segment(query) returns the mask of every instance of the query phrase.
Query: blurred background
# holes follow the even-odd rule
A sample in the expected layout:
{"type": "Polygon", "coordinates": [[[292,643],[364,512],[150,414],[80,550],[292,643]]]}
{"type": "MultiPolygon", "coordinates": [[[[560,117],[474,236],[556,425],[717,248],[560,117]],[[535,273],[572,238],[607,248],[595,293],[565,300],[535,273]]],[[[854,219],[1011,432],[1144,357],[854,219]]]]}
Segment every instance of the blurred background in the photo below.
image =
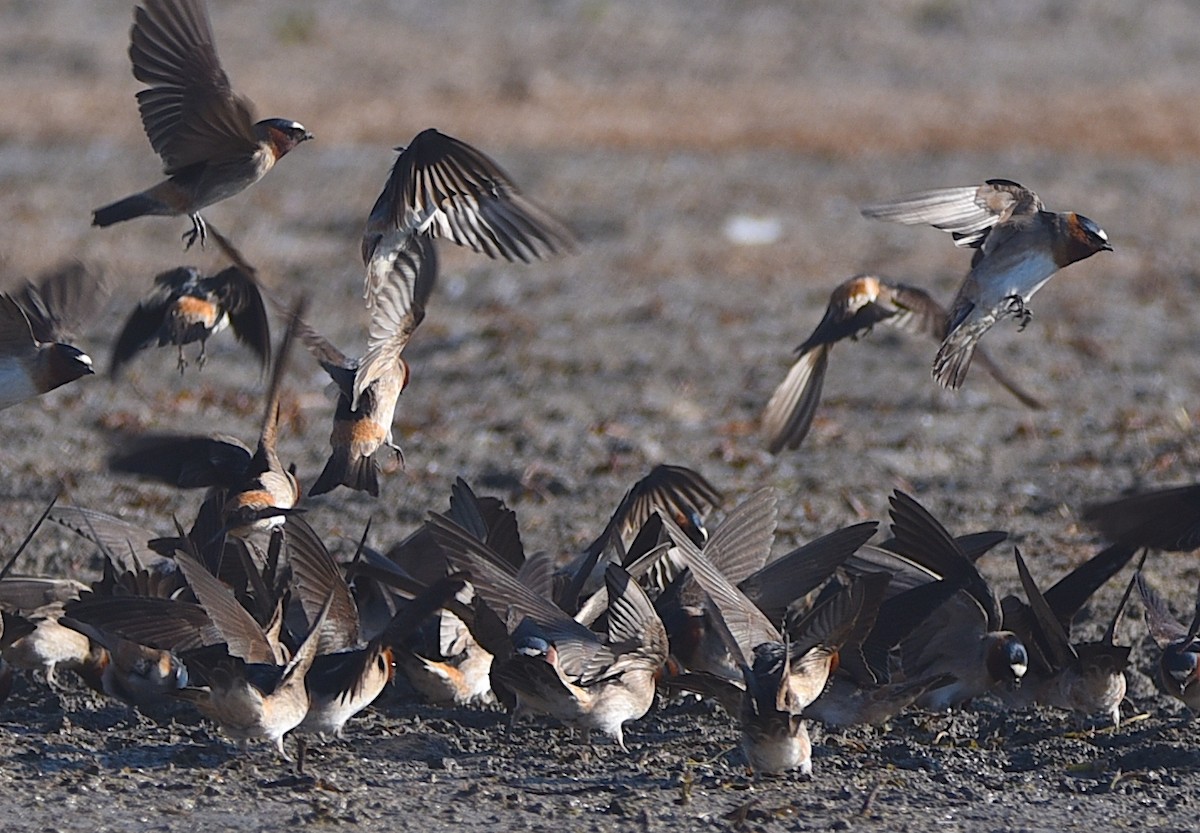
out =
{"type": "MultiPolygon", "coordinates": [[[[1083,504],[1132,486],[1191,481],[1195,471],[1197,289],[1200,3],[1109,0],[838,0],[798,2],[677,0],[451,2],[210,0],[218,50],[235,90],[253,99],[260,115],[295,118],[316,134],[256,187],[204,213],[235,240],[279,299],[310,293],[313,323],[350,355],[366,344],[358,235],[399,146],[430,125],[481,148],[581,236],[580,253],[527,267],[497,262],[444,245],[441,283],[407,355],[415,373],[396,415],[407,468],[389,475],[380,502],[341,490],[309,504],[316,528],[355,537],[370,514],[385,544],[444,506],[454,475],[513,504],[535,548],[570,550],[595,534],[626,488],[658,461],[692,465],[735,497],[765,482],[781,487],[781,536],[789,544],[884,510],[892,487],[914,490],[954,529],[1009,527],[1054,568],[1093,551],[1094,539],[1073,521],[1083,504]],[[1050,208],[1079,210],[1106,228],[1116,250],[1069,268],[1038,294],[1026,332],[1002,324],[984,341],[994,358],[1049,405],[1040,413],[1025,409],[976,369],[959,395],[938,391],[928,376],[935,344],[881,332],[835,350],[824,402],[804,447],[773,459],[757,437],[757,414],[820,316],[832,287],[867,270],[925,287],[948,303],[970,260],[942,233],[866,221],[858,206],[913,190],[978,182],[1005,176],[1036,190],[1050,208]]],[[[131,2],[2,0],[0,19],[0,279],[6,286],[73,258],[103,274],[114,294],[76,340],[106,369],[113,334],[158,272],[184,264],[220,269],[217,250],[181,250],[187,219],[148,218],[102,230],[89,227],[91,209],[157,182],[161,168],[141,129],[127,54],[131,2]]],[[[120,385],[92,378],[2,414],[0,546],[17,541],[59,479],[68,501],[118,512],[158,530],[192,514],[200,496],[111,477],[102,464],[114,436],[145,431],[216,430],[254,443],[264,385],[251,358],[225,334],[210,341],[208,366],[177,374],[173,349],[139,356],[120,385]]],[[[332,405],[321,368],[297,353],[289,379],[281,452],[309,483],[325,460],[332,405]]],[[[38,558],[72,559],[67,544],[38,558]]]]}

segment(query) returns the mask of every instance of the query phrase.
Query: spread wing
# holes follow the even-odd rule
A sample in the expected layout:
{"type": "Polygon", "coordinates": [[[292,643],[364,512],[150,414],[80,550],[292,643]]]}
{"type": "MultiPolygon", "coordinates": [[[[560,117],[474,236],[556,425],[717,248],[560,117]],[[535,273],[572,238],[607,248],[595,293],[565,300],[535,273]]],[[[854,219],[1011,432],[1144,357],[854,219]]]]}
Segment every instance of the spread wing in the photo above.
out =
{"type": "Polygon", "coordinates": [[[1033,214],[1043,209],[1043,205],[1035,193],[1012,181],[992,178],[982,185],[937,189],[911,194],[892,200],[863,207],[862,214],[867,217],[911,225],[927,225],[953,234],[956,246],[977,248],[982,245],[992,228],[1017,216],[1033,214]]]}
{"type": "Polygon", "coordinates": [[[136,8],[129,52],[135,78],[150,86],[136,94],[143,124],[153,149],[163,158],[166,173],[174,174],[194,164],[254,152],[257,146],[252,103],[234,93],[217,55],[205,0],[147,0],[144,7],[136,8]]]}

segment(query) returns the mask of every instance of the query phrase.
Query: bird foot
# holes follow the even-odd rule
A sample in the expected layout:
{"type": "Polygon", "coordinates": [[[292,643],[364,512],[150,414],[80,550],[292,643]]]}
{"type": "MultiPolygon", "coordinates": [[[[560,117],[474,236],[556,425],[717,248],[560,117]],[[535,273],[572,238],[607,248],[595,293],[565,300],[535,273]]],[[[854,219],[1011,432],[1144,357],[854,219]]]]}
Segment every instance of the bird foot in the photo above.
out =
{"type": "Polygon", "coordinates": [[[185,251],[190,249],[195,243],[198,238],[202,247],[207,243],[207,225],[203,218],[198,214],[193,214],[189,216],[193,225],[192,229],[184,233],[181,237],[185,244],[185,251]]]}
{"type": "Polygon", "coordinates": [[[1028,324],[1032,318],[1032,313],[1027,307],[1023,298],[1018,295],[1012,295],[1007,298],[1008,303],[1006,311],[1019,319],[1019,332],[1024,331],[1028,324]]]}

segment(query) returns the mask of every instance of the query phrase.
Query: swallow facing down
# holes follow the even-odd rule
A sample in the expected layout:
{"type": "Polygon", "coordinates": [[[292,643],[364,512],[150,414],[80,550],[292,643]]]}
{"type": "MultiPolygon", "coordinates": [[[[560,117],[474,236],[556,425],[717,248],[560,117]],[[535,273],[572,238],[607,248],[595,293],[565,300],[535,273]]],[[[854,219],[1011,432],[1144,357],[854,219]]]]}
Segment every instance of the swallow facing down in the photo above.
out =
{"type": "MultiPolygon", "coordinates": [[[[870,275],[859,275],[844,282],[834,289],[822,320],[809,338],[796,349],[797,358],[783,381],[776,389],[762,413],[763,432],[770,453],[777,453],[785,447],[796,449],[808,433],[820,399],[830,353],[834,344],[845,339],[857,340],[869,333],[877,323],[912,333],[929,335],[940,341],[946,336],[947,312],[922,289],[870,275]]],[[[977,359],[996,380],[1028,408],[1042,408],[1041,403],[1020,389],[980,350],[977,359]]]]}
{"type": "MultiPolygon", "coordinates": [[[[836,530],[769,562],[776,521],[776,499],[773,489],[765,488],[755,492],[727,515],[700,549],[706,560],[771,622],[783,621],[795,604],[822,583],[873,534],[878,524],[870,522],[836,530]]],[[[708,601],[708,595],[690,572],[681,572],[668,584],[655,603],[668,631],[673,659],[690,672],[708,674],[737,684],[743,680],[736,653],[732,653],[713,619],[719,614],[708,601]]],[[[679,550],[680,569],[687,568],[682,556],[685,547],[679,544],[674,522],[664,522],[669,537],[679,550]]],[[[693,546],[696,542],[684,533],[693,546]]]]}
{"type": "Polygon", "coordinates": [[[822,694],[831,673],[837,668],[840,650],[848,649],[871,629],[888,578],[884,574],[860,580],[781,633],[759,608],[741,592],[690,542],[682,541],[684,560],[696,581],[707,594],[715,628],[733,656],[742,675],[742,687],[717,677],[709,678],[728,693],[719,696],[725,707],[741,723],[743,748],[754,772],[777,773],[795,769],[811,775],[811,745],[801,714],[822,694]]]}
{"type": "Polygon", "coordinates": [[[613,737],[624,752],[623,723],[643,716],[653,703],[656,676],[668,658],[667,634],[644,591],[616,564],[606,569],[607,632],[595,633],[498,566],[499,557],[473,535],[446,516],[433,513],[427,523],[452,565],[469,573],[481,603],[477,603],[477,620],[469,623],[476,638],[496,657],[492,670],[493,685],[512,693],[515,699],[513,723],[525,712],[544,714],[584,730],[586,743],[593,728],[613,737]]]}
{"type": "Polygon", "coordinates": [[[426,304],[437,275],[436,251],[430,239],[415,240],[412,251],[395,259],[393,270],[405,272],[405,280],[383,283],[375,294],[371,311],[366,350],[362,358],[350,359],[311,327],[302,324],[297,333],[333,380],[338,391],[333,430],[330,436],[331,457],[308,493],[313,496],[324,494],[340,485],[379,496],[379,465],[373,456],[385,444],[402,460],[402,452],[393,440],[392,427],[397,400],[409,382],[409,366],[401,355],[416,328],[424,318],[426,304]]]}
{"type": "Polygon", "coordinates": [[[364,296],[370,308],[384,285],[395,282],[410,300],[414,294],[413,281],[419,274],[409,263],[423,247],[418,238],[446,238],[494,259],[526,262],[575,248],[574,235],[561,223],[522,194],[510,178],[495,162],[472,146],[430,128],[419,133],[408,146],[395,148],[399,153],[386,184],[370,212],[362,238],[362,256],[366,271],[364,296]]]}
{"type": "Polygon", "coordinates": [[[92,358],[66,341],[70,340],[69,330],[88,313],[85,307],[98,305],[107,290],[80,265],[75,264],[46,275],[38,285],[28,284],[12,295],[0,293],[0,410],[40,395],[94,372],[92,358]]]}
{"type": "Polygon", "coordinates": [[[957,390],[963,383],[978,341],[996,322],[1007,317],[1019,318],[1022,329],[1032,317],[1027,305],[1036,291],[1061,269],[1101,251],[1112,251],[1106,233],[1093,221],[1074,212],[1047,212],[1037,194],[1009,180],[991,179],[982,185],[932,190],[865,207],[861,212],[867,217],[913,225],[928,224],[953,234],[956,246],[976,248],[970,270],[959,289],[948,318],[944,338],[933,363],[933,377],[944,387],[957,390]]]}
{"type": "MultiPolygon", "coordinates": [[[[235,438],[221,436],[153,435],[136,438],[108,460],[111,470],[140,475],[183,488],[209,487],[223,492],[220,531],[236,537],[244,537],[279,526],[300,497],[300,490],[292,469],[284,469],[276,450],[280,405],[281,385],[295,331],[295,325],[304,305],[302,301],[289,313],[291,321],[279,349],[268,391],[259,439],[254,452],[235,438]]],[[[199,542],[200,549],[209,542],[199,542]]]]}
{"type": "MultiPolygon", "coordinates": [[[[556,595],[556,601],[567,611],[578,611],[581,596],[595,594],[602,585],[607,563],[616,563],[630,569],[636,554],[629,550],[655,514],[670,518],[699,546],[706,540],[705,517],[722,502],[722,494],[697,471],[681,466],[658,464],[626,492],[598,537],[559,570],[559,575],[565,577],[564,587],[556,595]]],[[[648,582],[661,590],[682,568],[674,552],[667,552],[665,557],[648,562],[648,582]]],[[[771,528],[773,532],[774,518],[772,513],[771,528]]]]}
{"type": "Polygon", "coordinates": [[[1019,689],[998,693],[1008,705],[1021,706],[1036,702],[1072,711],[1082,716],[1102,714],[1116,726],[1120,724],[1120,705],[1126,693],[1127,683],[1124,673],[1132,647],[1115,645],[1115,632],[1132,586],[1130,582],[1101,642],[1073,644],[1070,635],[1071,620],[1087,598],[1130,560],[1135,552],[1133,548],[1119,545],[1104,550],[1075,569],[1043,594],[1036,585],[1019,550],[1013,549],[1018,571],[1028,604],[1011,595],[1003,600],[1004,626],[1018,635],[1030,654],[1030,666],[1019,689]]]}
{"type": "Polygon", "coordinates": [[[1109,540],[1139,548],[1159,549],[1168,551],[1189,552],[1200,548],[1200,484],[1151,490],[1087,507],[1082,516],[1084,520],[1096,528],[1109,540]]]}
{"type": "Polygon", "coordinates": [[[901,644],[902,667],[905,680],[926,679],[943,674],[953,675],[954,682],[929,691],[917,701],[923,707],[942,711],[1002,686],[1017,688],[1029,667],[1029,654],[1017,635],[1004,629],[1000,601],[958,543],[927,510],[910,497],[897,490],[890,500],[894,539],[892,550],[933,580],[944,579],[961,583],[963,589],[936,607],[901,644]]]}
{"type": "MultiPolygon", "coordinates": [[[[236,338],[254,352],[264,368],[270,365],[271,351],[269,323],[254,271],[236,263],[214,275],[204,277],[195,267],[181,267],[156,275],[154,292],[134,309],[126,321],[114,344],[110,375],[115,379],[121,368],[139,352],[152,346],[176,345],[178,349],[178,364],[181,374],[187,365],[183,352],[184,345],[198,341],[201,345],[196,364],[203,369],[206,360],[205,351],[208,338],[227,327],[231,328],[236,338]]],[[[220,234],[213,228],[209,231],[220,240],[220,234]]]]}
{"type": "Polygon", "coordinates": [[[328,608],[315,659],[305,679],[309,700],[307,714],[294,731],[301,736],[298,770],[302,771],[306,746],[303,736],[310,735],[343,737],[343,727],[350,718],[372,704],[393,676],[395,651],[399,645],[418,624],[455,593],[463,589],[465,583],[460,576],[447,577],[431,586],[414,599],[406,600],[382,630],[365,641],[359,610],[340,569],[316,533],[299,517],[293,516],[283,525],[296,593],[308,619],[318,621],[323,609],[328,608]]]}
{"type": "Polygon", "coordinates": [[[1159,662],[1159,682],[1164,691],[1184,703],[1193,714],[1200,714],[1200,595],[1197,601],[1195,613],[1189,626],[1185,628],[1172,614],[1166,601],[1150,587],[1139,569],[1135,579],[1143,602],[1146,622],[1150,635],[1162,652],[1159,662]]]}
{"type": "Polygon", "coordinates": [[[192,652],[186,659],[189,671],[204,686],[187,686],[175,694],[194,705],[244,749],[249,740],[265,739],[273,742],[282,757],[288,759],[283,743],[284,736],[303,722],[308,710],[309,700],[305,679],[315,660],[333,598],[331,593],[315,618],[306,637],[289,659],[273,627],[265,630],[239,602],[233,592],[188,553],[178,551],[176,558],[204,612],[223,639],[224,646],[206,654],[192,652]]]}
{"type": "Polygon", "coordinates": [[[203,244],[208,232],[199,210],[235,195],[261,179],[285,153],[313,136],[301,124],[290,120],[274,118],[255,122],[252,102],[233,92],[217,55],[208,10],[204,0],[146,0],[145,6],[136,8],[129,52],[135,79],[150,86],[136,94],[143,126],[153,148],[163,160],[166,179],[151,188],[95,210],[92,225],[103,227],[145,215],[168,216],[189,215],[194,227],[184,235],[188,248],[199,238],[203,244]]]}

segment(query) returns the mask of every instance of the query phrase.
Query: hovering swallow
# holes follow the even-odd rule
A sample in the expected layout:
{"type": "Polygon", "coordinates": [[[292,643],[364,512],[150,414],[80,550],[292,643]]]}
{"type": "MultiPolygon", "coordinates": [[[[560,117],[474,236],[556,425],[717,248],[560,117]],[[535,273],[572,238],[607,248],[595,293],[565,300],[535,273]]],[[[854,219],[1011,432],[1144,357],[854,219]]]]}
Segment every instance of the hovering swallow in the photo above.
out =
{"type": "Polygon", "coordinates": [[[476,593],[486,604],[476,604],[479,620],[469,623],[476,638],[497,657],[492,669],[493,688],[501,687],[515,696],[514,722],[525,712],[544,714],[584,730],[585,742],[593,729],[609,734],[625,752],[623,723],[643,716],[653,703],[656,676],[668,658],[666,631],[644,591],[616,564],[606,570],[607,631],[604,635],[591,631],[500,567],[497,556],[483,543],[446,516],[433,513],[428,524],[453,566],[470,573],[476,593]],[[485,620],[493,625],[486,634],[481,626],[485,620]]]}
{"type": "MultiPolygon", "coordinates": [[[[870,333],[876,323],[912,333],[928,335],[940,341],[946,336],[947,312],[922,289],[870,275],[859,275],[844,282],[833,290],[823,318],[810,337],[795,350],[797,358],[783,381],[776,389],[762,413],[763,432],[770,453],[777,453],[785,447],[796,449],[808,433],[821,395],[830,353],[834,344],[845,339],[856,340],[870,333]]],[[[1020,389],[980,350],[977,359],[995,379],[1027,407],[1037,409],[1043,407],[1040,402],[1020,389]]]]}
{"type": "Polygon", "coordinates": [[[416,240],[409,256],[396,258],[393,269],[405,271],[405,281],[383,283],[375,294],[368,331],[366,351],[360,359],[349,358],[311,327],[301,324],[298,333],[339,390],[330,442],[332,453],[322,472],[310,489],[310,496],[325,494],[340,485],[379,496],[379,465],[373,456],[383,446],[388,446],[402,460],[402,452],[393,440],[392,424],[397,403],[410,378],[409,366],[401,354],[424,317],[426,304],[437,275],[436,251],[430,239],[416,240]]]}
{"type": "Polygon", "coordinates": [[[1151,490],[1086,507],[1082,517],[1109,540],[1133,546],[1170,551],[1189,552],[1200,548],[1200,484],[1151,490]]]}
{"type": "Polygon", "coordinates": [[[1002,601],[1005,628],[1016,633],[1030,653],[1030,667],[1019,689],[999,692],[1000,697],[1011,705],[1022,706],[1036,702],[1072,711],[1082,716],[1104,714],[1116,727],[1120,722],[1120,704],[1125,696],[1127,685],[1124,671],[1128,664],[1131,647],[1115,645],[1115,632],[1132,587],[1131,582],[1100,643],[1073,644],[1070,634],[1071,620],[1087,598],[1131,559],[1135,550],[1123,545],[1104,550],[1078,567],[1043,594],[1036,585],[1019,550],[1014,547],[1014,556],[1027,603],[1011,595],[1002,601]]]}
{"type": "Polygon", "coordinates": [[[1016,634],[1004,629],[1000,600],[956,541],[928,511],[909,496],[897,490],[890,499],[894,538],[893,549],[933,580],[944,579],[961,582],[963,589],[941,604],[901,643],[902,664],[905,680],[924,679],[943,674],[953,675],[954,682],[927,692],[918,702],[924,707],[942,711],[1001,686],[1018,687],[1029,666],[1029,653],[1016,634]]]}
{"type": "Polygon", "coordinates": [[[1143,604],[1147,626],[1151,637],[1162,651],[1158,665],[1158,677],[1163,690],[1184,703],[1193,714],[1200,714],[1200,596],[1190,625],[1186,628],[1173,616],[1166,601],[1148,585],[1140,568],[1135,578],[1143,604]]]}
{"type": "MultiPolygon", "coordinates": [[[[125,449],[109,457],[109,467],[116,471],[136,474],[184,488],[207,486],[222,490],[221,531],[235,537],[243,537],[279,526],[300,497],[300,490],[292,469],[284,469],[276,450],[282,381],[296,326],[291,322],[280,346],[268,391],[259,439],[254,452],[235,438],[163,434],[135,438],[125,449]]],[[[304,304],[302,300],[289,314],[294,323],[300,317],[304,304]]]]}
{"type": "Polygon", "coordinates": [[[135,79],[150,86],[136,94],[143,126],[153,148],[162,158],[167,179],[153,187],[94,211],[93,225],[103,227],[141,216],[190,216],[193,228],[183,236],[188,247],[207,238],[207,228],[199,210],[239,193],[265,176],[278,160],[297,145],[314,137],[299,122],[275,118],[255,122],[252,102],[234,93],[217,55],[209,14],[204,0],[146,0],[144,7],[135,8],[129,53],[135,79]]]}
{"type": "Polygon", "coordinates": [[[370,308],[385,285],[395,283],[411,300],[419,271],[412,268],[411,259],[424,249],[417,237],[445,238],[494,259],[526,262],[575,248],[574,236],[565,226],[522,194],[508,175],[491,159],[472,146],[429,128],[418,134],[407,147],[395,148],[399,153],[386,184],[370,212],[362,238],[362,256],[366,271],[364,296],[370,308]]]}
{"type": "Polygon", "coordinates": [[[1014,182],[995,178],[980,185],[926,191],[861,209],[864,216],[911,225],[928,224],[953,234],[956,246],[976,248],[970,271],[957,292],[946,326],[946,333],[933,364],[933,377],[944,387],[957,390],[963,383],[979,339],[998,321],[1011,316],[1020,319],[1022,330],[1032,316],[1027,305],[1039,288],[1064,267],[1102,251],[1112,251],[1106,233],[1093,221],[1074,212],[1047,212],[1037,194],[1014,182]]]}
{"type": "MultiPolygon", "coordinates": [[[[186,344],[200,342],[197,365],[202,368],[206,361],[205,349],[208,338],[227,327],[231,328],[236,338],[252,350],[264,368],[270,365],[271,351],[269,323],[254,271],[238,255],[233,265],[214,275],[204,276],[194,267],[181,267],[161,273],[155,279],[155,291],[132,311],[118,336],[113,349],[110,376],[115,379],[121,368],[139,352],[152,346],[176,345],[178,349],[178,366],[181,374],[188,365],[182,350],[186,344]]],[[[232,248],[214,227],[209,231],[229,252],[232,248]]]]}
{"type": "Polygon", "coordinates": [[[37,285],[29,283],[13,294],[0,293],[0,410],[40,395],[94,372],[92,359],[84,352],[68,343],[71,329],[107,295],[107,289],[79,264],[73,264],[46,275],[37,285]]]}

